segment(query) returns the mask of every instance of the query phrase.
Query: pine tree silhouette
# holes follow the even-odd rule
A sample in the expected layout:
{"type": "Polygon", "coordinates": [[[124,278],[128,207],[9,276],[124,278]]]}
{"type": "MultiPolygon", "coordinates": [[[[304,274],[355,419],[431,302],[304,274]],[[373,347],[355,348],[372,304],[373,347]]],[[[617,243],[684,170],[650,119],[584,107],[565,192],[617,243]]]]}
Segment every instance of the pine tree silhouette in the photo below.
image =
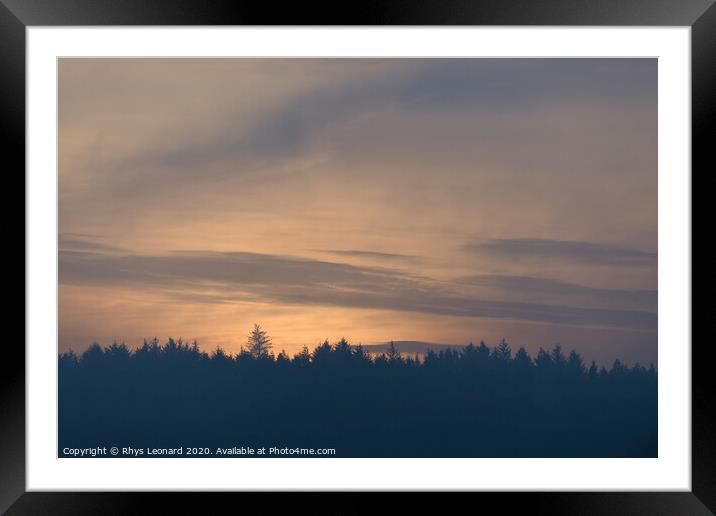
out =
{"type": "Polygon", "coordinates": [[[271,339],[268,337],[267,332],[261,329],[260,325],[255,324],[253,330],[249,335],[247,341],[247,352],[251,354],[255,358],[267,357],[272,347],[271,339]]]}
{"type": "Polygon", "coordinates": [[[501,361],[507,361],[511,359],[511,349],[509,345],[504,338],[503,338],[495,349],[494,354],[495,358],[501,361]]]}

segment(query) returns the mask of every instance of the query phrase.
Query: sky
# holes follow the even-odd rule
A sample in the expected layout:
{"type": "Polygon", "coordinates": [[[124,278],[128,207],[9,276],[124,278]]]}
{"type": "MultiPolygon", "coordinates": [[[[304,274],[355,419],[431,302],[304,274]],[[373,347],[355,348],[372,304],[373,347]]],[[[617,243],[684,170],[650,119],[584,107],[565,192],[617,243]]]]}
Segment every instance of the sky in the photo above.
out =
{"type": "Polygon", "coordinates": [[[146,337],[196,339],[205,350],[239,351],[255,322],[267,330],[276,350],[292,353],[343,337],[354,343],[412,340],[463,345],[483,340],[491,346],[503,339],[532,353],[558,343],[598,362],[657,363],[657,60],[645,59],[62,59],[59,67],[59,351],[82,350],[95,341],[107,345],[116,340],[135,347],[146,337]]]}

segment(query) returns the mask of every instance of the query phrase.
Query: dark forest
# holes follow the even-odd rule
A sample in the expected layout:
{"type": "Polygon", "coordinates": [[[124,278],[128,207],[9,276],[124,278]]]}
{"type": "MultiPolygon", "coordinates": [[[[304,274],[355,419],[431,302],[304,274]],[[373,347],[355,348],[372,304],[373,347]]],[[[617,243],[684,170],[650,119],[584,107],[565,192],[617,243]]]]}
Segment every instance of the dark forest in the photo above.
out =
{"type": "Polygon", "coordinates": [[[481,344],[406,357],[392,344],[386,353],[375,356],[343,339],[333,344],[327,342],[289,357],[285,352],[274,355],[268,334],[256,325],[241,353],[232,356],[219,348],[207,354],[196,344],[170,339],[162,346],[156,338],[133,350],[123,344],[93,345],[79,356],[72,352],[59,355],[59,450],[99,446],[141,449],[197,448],[217,457],[217,449],[269,447],[299,449],[297,456],[306,456],[306,448],[335,449],[334,457],[657,457],[657,373],[654,367],[626,366],[616,359],[609,368],[587,365],[577,351],[565,352],[559,344],[532,357],[522,347],[514,351],[505,340],[493,347],[481,344]]]}

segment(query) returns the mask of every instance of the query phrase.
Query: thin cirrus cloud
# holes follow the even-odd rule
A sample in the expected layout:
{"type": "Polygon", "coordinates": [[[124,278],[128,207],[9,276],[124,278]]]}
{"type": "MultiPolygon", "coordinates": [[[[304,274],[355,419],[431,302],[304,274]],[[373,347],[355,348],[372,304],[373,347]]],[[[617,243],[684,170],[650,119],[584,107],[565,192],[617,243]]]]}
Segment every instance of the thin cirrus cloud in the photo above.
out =
{"type": "Polygon", "coordinates": [[[555,102],[565,102],[572,98],[601,100],[626,97],[644,99],[654,94],[654,89],[644,90],[644,79],[656,71],[651,60],[631,64],[632,81],[618,82],[608,80],[615,72],[613,63],[608,60],[553,60],[537,64],[532,60],[513,60],[509,64],[499,60],[476,61],[468,68],[461,61],[438,59],[434,60],[419,60],[415,63],[396,62],[391,71],[346,85],[325,87],[289,99],[265,115],[244,135],[226,134],[224,138],[189,147],[181,146],[169,151],[147,154],[134,161],[125,162],[125,166],[141,164],[189,167],[235,155],[268,156],[274,158],[292,155],[309,143],[317,134],[338,122],[369,110],[392,108],[438,111],[465,108],[493,112],[519,111],[555,102]]]}
{"type": "Polygon", "coordinates": [[[140,286],[165,290],[181,297],[206,302],[224,302],[250,300],[258,302],[382,309],[395,311],[466,317],[507,319],[568,325],[650,330],[655,326],[656,314],[648,311],[592,308],[485,299],[462,295],[445,283],[392,270],[286,256],[241,252],[184,251],[154,255],[114,254],[66,250],[60,256],[60,283],[68,285],[99,286],[140,286]],[[209,288],[217,294],[202,293],[209,288]]]}
{"type": "Polygon", "coordinates": [[[470,243],[464,247],[468,252],[493,254],[518,259],[555,260],[593,265],[620,266],[651,266],[656,264],[657,253],[606,244],[578,241],[572,241],[526,238],[515,239],[495,239],[484,242],[470,243]]]}
{"type": "Polygon", "coordinates": [[[72,251],[119,252],[123,250],[119,247],[97,241],[95,235],[77,234],[66,233],[60,236],[59,243],[59,247],[61,251],[72,251]]]}
{"type": "MultiPolygon", "coordinates": [[[[337,125],[369,112],[396,110],[407,112],[449,112],[468,109],[476,113],[520,113],[552,104],[575,100],[592,103],[616,101],[648,102],[656,93],[649,79],[655,72],[653,60],[633,60],[628,66],[630,80],[610,80],[623,72],[610,60],[583,60],[557,59],[538,62],[531,60],[476,60],[467,68],[461,60],[428,59],[422,60],[396,61],[388,71],[340,86],[324,86],[307,93],[291,96],[265,114],[249,127],[232,126],[231,119],[242,120],[241,114],[227,112],[227,123],[218,124],[227,127],[222,133],[204,141],[180,141],[170,147],[161,147],[123,157],[106,168],[110,173],[108,179],[116,196],[126,189],[128,194],[136,195],[133,178],[137,172],[159,175],[153,182],[144,178],[142,191],[164,188],[180,180],[193,181],[195,167],[207,167],[216,162],[228,162],[233,166],[216,168],[213,174],[230,175],[254,173],[270,165],[302,155],[324,134],[337,125]],[[166,183],[160,170],[169,170],[172,181],[166,183]]],[[[204,169],[202,179],[210,179],[212,173],[204,169]]]]}
{"type": "Polygon", "coordinates": [[[332,255],[339,256],[362,258],[372,259],[384,261],[419,262],[423,259],[418,256],[405,254],[360,250],[318,250],[320,252],[332,255]]]}
{"type": "Polygon", "coordinates": [[[612,289],[591,287],[547,278],[509,275],[475,275],[459,279],[464,284],[497,289],[514,294],[521,294],[545,297],[550,296],[567,299],[576,304],[587,302],[609,306],[616,304],[627,304],[637,306],[647,306],[655,308],[657,303],[658,294],[657,290],[633,289],[612,289]]]}

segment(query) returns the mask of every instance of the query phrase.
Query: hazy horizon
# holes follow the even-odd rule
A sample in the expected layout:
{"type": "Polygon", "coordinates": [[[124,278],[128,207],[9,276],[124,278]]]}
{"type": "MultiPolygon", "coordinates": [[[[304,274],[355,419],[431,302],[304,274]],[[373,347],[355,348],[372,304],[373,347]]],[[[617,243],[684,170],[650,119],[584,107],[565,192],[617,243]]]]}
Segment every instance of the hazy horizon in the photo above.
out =
{"type": "Polygon", "coordinates": [[[269,332],[277,354],[345,337],[352,343],[375,344],[393,340],[456,344],[506,341],[531,353],[558,343],[566,350],[575,348],[588,360],[657,363],[657,60],[651,59],[73,59],[59,59],[59,350],[81,351],[95,341],[106,345],[116,340],[136,347],[146,338],[197,340],[208,352],[218,345],[235,354],[256,322],[269,332]]]}

